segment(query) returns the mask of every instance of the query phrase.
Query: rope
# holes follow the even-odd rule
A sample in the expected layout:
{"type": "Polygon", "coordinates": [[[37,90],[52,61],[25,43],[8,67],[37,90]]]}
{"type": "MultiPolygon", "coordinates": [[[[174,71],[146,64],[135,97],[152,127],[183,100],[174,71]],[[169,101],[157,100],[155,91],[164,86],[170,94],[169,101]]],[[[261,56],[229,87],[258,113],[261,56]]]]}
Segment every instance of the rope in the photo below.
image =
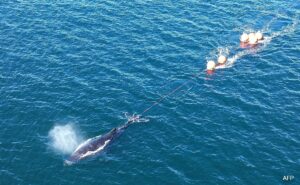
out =
{"type": "Polygon", "coordinates": [[[152,108],[156,106],[165,99],[167,98],[179,90],[187,84],[199,76],[202,73],[198,73],[198,74],[191,75],[194,76],[190,79],[184,82],[180,85],[178,86],[174,89],[162,97],[158,100],[153,103],[152,105],[147,108],[142,112],[139,114],[137,114],[141,116],[143,115],[147,112],[151,110],[152,108]]]}

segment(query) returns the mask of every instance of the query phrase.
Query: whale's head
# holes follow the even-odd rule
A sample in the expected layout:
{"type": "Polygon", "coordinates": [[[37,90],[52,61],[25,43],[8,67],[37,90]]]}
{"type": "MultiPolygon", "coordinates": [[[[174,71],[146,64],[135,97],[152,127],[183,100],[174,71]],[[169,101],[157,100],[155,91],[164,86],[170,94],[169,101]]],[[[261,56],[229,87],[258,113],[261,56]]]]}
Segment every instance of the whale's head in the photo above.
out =
{"type": "Polygon", "coordinates": [[[65,166],[69,166],[74,164],[78,162],[81,158],[80,159],[80,155],[78,155],[75,151],[71,156],[64,160],[64,164],[65,166]]]}

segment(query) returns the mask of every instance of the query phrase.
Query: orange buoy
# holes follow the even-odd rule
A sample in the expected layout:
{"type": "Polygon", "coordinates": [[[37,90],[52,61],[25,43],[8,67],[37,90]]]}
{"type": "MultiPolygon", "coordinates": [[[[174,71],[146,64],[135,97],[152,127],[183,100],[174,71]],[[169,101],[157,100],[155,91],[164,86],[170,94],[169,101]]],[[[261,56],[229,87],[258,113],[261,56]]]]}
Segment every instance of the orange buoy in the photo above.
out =
{"type": "Polygon", "coordinates": [[[220,55],[218,58],[218,64],[221,64],[222,65],[226,63],[227,59],[224,55],[220,55]]]}
{"type": "Polygon", "coordinates": [[[256,36],[255,33],[250,33],[249,36],[249,44],[253,45],[257,44],[257,40],[258,41],[256,36]]]}
{"type": "Polygon", "coordinates": [[[255,35],[258,41],[259,40],[263,40],[263,34],[259,31],[255,33],[255,35]]]}
{"type": "Polygon", "coordinates": [[[211,60],[207,62],[207,71],[213,71],[215,69],[216,65],[214,61],[211,60]]]}
{"type": "Polygon", "coordinates": [[[249,37],[247,33],[243,33],[240,38],[240,42],[244,43],[248,42],[249,37]]]}

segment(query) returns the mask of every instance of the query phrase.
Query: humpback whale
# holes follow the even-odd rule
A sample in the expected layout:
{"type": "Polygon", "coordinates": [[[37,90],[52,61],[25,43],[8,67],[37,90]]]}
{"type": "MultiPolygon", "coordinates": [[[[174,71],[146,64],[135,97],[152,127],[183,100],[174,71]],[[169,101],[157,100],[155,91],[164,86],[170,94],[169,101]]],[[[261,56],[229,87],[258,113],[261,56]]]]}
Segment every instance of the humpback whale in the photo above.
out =
{"type": "Polygon", "coordinates": [[[114,128],[109,132],[101,136],[101,135],[91,138],[85,141],[79,145],[69,157],[69,158],[64,161],[65,166],[66,165],[71,165],[78,162],[79,161],[86,158],[100,153],[114,140],[130,125],[135,122],[145,122],[148,120],[144,119],[141,119],[139,115],[134,116],[130,117],[127,122],[123,125],[119,127],[114,128]]]}

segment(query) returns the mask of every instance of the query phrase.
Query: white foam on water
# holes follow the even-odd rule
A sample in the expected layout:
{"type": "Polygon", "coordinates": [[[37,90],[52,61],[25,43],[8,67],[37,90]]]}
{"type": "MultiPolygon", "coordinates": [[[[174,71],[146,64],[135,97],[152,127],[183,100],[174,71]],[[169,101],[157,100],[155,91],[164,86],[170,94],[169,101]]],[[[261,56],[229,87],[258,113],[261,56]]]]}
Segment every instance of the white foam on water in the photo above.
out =
{"type": "Polygon", "coordinates": [[[218,48],[218,55],[216,56],[225,55],[226,56],[230,54],[230,49],[226,47],[227,48],[218,48]]]}
{"type": "Polygon", "coordinates": [[[65,125],[57,125],[52,128],[49,132],[50,146],[56,151],[63,154],[71,154],[77,147],[82,141],[82,138],[79,133],[77,129],[76,131],[74,124],[67,124],[65,125]]]}
{"type": "Polygon", "coordinates": [[[245,56],[250,54],[254,54],[262,50],[269,44],[272,39],[272,37],[264,37],[264,40],[259,42],[260,45],[256,47],[252,48],[245,49],[236,53],[236,54],[231,57],[228,58],[228,60],[225,65],[215,67],[218,69],[231,68],[236,61],[245,56]]]}
{"type": "MultiPolygon", "coordinates": [[[[227,62],[226,64],[221,66],[217,66],[216,69],[218,69],[231,68],[236,61],[243,57],[247,55],[256,53],[260,51],[261,51],[268,46],[268,45],[274,38],[292,33],[296,30],[298,23],[299,22],[298,17],[293,20],[292,24],[289,25],[284,28],[283,30],[276,32],[271,33],[269,36],[265,36],[263,40],[259,42],[259,46],[253,48],[245,49],[236,53],[236,54],[231,57],[229,57],[227,62]]],[[[268,24],[264,29],[260,30],[263,33],[268,32],[270,25],[268,24]]]]}

